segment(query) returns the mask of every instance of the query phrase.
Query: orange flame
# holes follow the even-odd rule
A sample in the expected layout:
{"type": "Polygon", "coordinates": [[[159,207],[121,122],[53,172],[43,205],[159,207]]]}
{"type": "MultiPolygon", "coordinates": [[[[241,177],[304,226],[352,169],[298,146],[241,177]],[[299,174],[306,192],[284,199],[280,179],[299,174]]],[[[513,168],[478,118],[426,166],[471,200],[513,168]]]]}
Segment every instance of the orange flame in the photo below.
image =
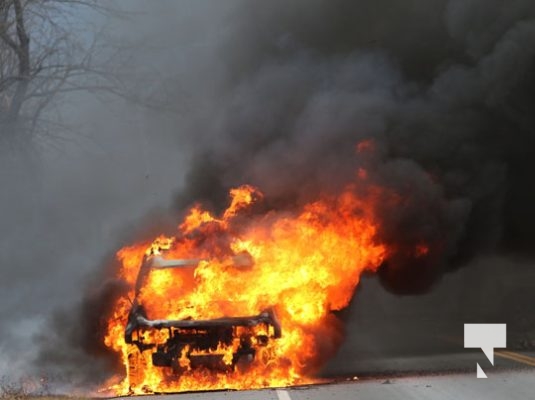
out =
{"type": "MultiPolygon", "coordinates": [[[[181,391],[229,388],[239,389],[289,385],[310,382],[315,369],[322,360],[325,344],[330,342],[333,349],[339,342],[339,325],[331,311],[343,309],[349,304],[363,271],[375,271],[386,258],[386,246],[376,241],[377,226],[371,202],[357,198],[351,186],[338,196],[328,196],[306,205],[298,212],[270,212],[263,215],[244,214],[244,210],[263,196],[258,190],[248,185],[231,190],[231,205],[218,218],[197,205],[193,207],[180,225],[176,237],[160,236],[151,243],[142,243],[119,250],[117,256],[122,265],[118,275],[131,286],[129,297],[133,299],[136,276],[146,254],[159,254],[168,259],[184,258],[200,260],[196,266],[189,268],[152,270],[137,297],[151,319],[208,319],[229,316],[255,315],[271,306],[276,310],[282,329],[282,337],[263,347],[251,365],[238,367],[232,372],[210,372],[205,369],[192,369],[185,348],[179,358],[180,375],[151,364],[151,349],[140,353],[124,342],[124,331],[130,306],[128,299],[120,299],[114,304],[113,315],[108,322],[105,344],[121,355],[125,368],[125,378],[113,387],[116,394],[143,393],[154,391],[181,391]],[[253,261],[244,267],[235,258],[244,256],[253,261]]],[[[238,342],[228,346],[219,345],[212,353],[221,355],[227,365],[238,342]]],[[[168,330],[143,332],[154,342],[164,342],[169,336],[168,330]]],[[[257,326],[256,333],[270,336],[273,332],[260,332],[264,327],[257,326]]]]}

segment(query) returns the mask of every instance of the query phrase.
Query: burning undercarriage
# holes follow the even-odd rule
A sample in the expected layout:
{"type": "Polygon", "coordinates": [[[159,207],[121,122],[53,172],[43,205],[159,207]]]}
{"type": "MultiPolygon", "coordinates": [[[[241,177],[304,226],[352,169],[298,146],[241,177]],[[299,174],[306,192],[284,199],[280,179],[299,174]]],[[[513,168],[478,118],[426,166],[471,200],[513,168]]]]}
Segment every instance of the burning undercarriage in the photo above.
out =
{"type": "MultiPolygon", "coordinates": [[[[146,366],[148,353],[153,366],[170,368],[173,373],[178,375],[194,368],[204,368],[214,371],[233,371],[238,365],[243,368],[255,361],[266,364],[272,356],[267,349],[270,341],[281,337],[281,327],[273,309],[270,308],[254,316],[237,316],[208,319],[149,319],[144,306],[137,300],[152,270],[159,269],[180,269],[186,274],[192,272],[199,263],[207,260],[195,259],[165,259],[158,255],[151,254],[145,257],[136,282],[136,297],[132,303],[125,331],[125,342],[131,346],[128,358],[128,370],[130,382],[139,382],[138,376],[146,366]]],[[[250,258],[239,256],[233,259],[234,266],[241,268],[251,268],[250,258]]]]}

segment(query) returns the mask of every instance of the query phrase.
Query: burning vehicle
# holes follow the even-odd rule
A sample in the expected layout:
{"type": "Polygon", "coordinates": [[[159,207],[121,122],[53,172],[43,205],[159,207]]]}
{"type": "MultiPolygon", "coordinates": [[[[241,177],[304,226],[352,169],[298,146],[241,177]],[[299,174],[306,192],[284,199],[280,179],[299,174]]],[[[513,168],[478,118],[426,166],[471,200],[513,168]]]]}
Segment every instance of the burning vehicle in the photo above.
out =
{"type": "Polygon", "coordinates": [[[315,372],[336,352],[344,337],[343,324],[335,313],[349,304],[363,272],[377,270],[387,256],[387,246],[378,240],[373,201],[357,195],[354,187],[348,186],[343,192],[317,199],[294,210],[269,210],[262,206],[263,194],[252,186],[244,185],[230,191],[230,205],[220,214],[211,213],[197,203],[186,213],[175,234],[158,236],[153,241],[143,241],[124,247],[117,252],[118,266],[116,279],[123,281],[129,292],[113,301],[107,321],[104,344],[122,360],[124,373],[113,378],[106,386],[117,395],[223,389],[244,389],[285,386],[315,382],[315,372]]]}
{"type": "MultiPolygon", "coordinates": [[[[269,362],[269,352],[265,351],[270,341],[281,338],[281,327],[272,307],[254,316],[234,316],[209,319],[194,319],[190,317],[177,320],[165,319],[151,320],[138,298],[141,291],[153,270],[174,269],[184,276],[194,274],[199,263],[209,261],[198,259],[164,259],[161,254],[150,254],[144,258],[138,274],[135,291],[136,295],[129,313],[125,333],[125,343],[135,346],[128,355],[128,364],[129,380],[133,382],[138,381],[140,373],[146,359],[142,354],[147,351],[151,356],[150,361],[154,367],[169,367],[174,373],[179,374],[194,368],[206,368],[211,370],[232,371],[239,365],[243,368],[256,360],[265,364],[269,362]],[[233,349],[231,353],[223,351],[224,348],[233,349]],[[164,335],[156,333],[165,331],[164,335]]],[[[237,270],[253,267],[251,258],[241,255],[233,258],[233,267],[237,270]]]]}

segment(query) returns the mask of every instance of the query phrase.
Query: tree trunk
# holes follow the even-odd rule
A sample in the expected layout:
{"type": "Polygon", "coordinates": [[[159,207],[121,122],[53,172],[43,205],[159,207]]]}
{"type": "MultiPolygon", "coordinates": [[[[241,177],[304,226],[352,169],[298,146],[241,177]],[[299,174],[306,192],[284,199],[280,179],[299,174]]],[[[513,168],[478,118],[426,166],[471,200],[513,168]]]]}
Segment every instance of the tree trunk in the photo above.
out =
{"type": "Polygon", "coordinates": [[[13,0],[13,4],[15,12],[18,43],[15,50],[18,60],[18,80],[13,98],[8,113],[8,119],[13,122],[18,120],[20,113],[27,91],[30,79],[30,54],[29,43],[30,41],[24,25],[24,18],[22,6],[20,0],[13,0]]]}

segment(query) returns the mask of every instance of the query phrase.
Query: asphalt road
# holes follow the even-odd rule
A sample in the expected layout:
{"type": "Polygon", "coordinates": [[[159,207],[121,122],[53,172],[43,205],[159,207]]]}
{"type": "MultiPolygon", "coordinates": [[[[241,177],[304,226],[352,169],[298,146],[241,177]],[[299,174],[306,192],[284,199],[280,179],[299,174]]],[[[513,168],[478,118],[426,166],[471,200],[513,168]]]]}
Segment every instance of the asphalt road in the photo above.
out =
{"type": "Polygon", "coordinates": [[[227,391],[147,396],[156,400],[184,400],[188,399],[209,400],[221,399],[236,400],[248,399],[259,400],[300,400],[349,399],[392,400],[422,399],[443,400],[483,399],[494,400],[526,400],[533,399],[535,394],[535,369],[508,371],[501,370],[487,371],[488,379],[476,379],[474,367],[474,373],[419,376],[359,380],[293,388],[270,389],[247,391],[227,391]]]}
{"type": "Polygon", "coordinates": [[[522,353],[498,349],[495,353],[495,363],[493,367],[481,352],[472,351],[456,354],[430,356],[400,357],[386,359],[370,364],[370,370],[376,370],[376,377],[364,377],[350,376],[333,378],[330,383],[299,387],[243,391],[224,391],[157,395],[145,396],[146,400],[210,400],[214,399],[243,400],[247,399],[260,400],[303,400],[344,399],[396,400],[417,399],[446,400],[481,399],[498,400],[529,400],[535,398],[535,353],[522,353]],[[487,379],[477,379],[476,374],[476,363],[479,363],[487,375],[487,379]],[[384,363],[390,364],[391,372],[381,371],[384,363]],[[429,370],[442,371],[433,373],[429,370]]]}

